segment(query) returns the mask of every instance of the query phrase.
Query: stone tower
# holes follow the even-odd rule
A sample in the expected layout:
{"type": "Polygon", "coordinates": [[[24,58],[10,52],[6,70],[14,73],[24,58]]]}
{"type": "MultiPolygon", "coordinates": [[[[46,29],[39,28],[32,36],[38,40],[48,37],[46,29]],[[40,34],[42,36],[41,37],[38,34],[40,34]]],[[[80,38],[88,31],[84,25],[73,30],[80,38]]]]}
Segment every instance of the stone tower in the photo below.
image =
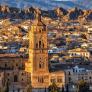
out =
{"type": "Polygon", "coordinates": [[[27,63],[26,62],[25,70],[30,73],[31,73],[31,79],[32,87],[35,88],[41,88],[48,87],[49,83],[49,78],[48,63],[48,50],[47,35],[47,31],[46,26],[41,20],[41,14],[39,10],[37,8],[36,13],[36,18],[32,25],[31,26],[30,30],[29,31],[29,59],[27,63]]]}

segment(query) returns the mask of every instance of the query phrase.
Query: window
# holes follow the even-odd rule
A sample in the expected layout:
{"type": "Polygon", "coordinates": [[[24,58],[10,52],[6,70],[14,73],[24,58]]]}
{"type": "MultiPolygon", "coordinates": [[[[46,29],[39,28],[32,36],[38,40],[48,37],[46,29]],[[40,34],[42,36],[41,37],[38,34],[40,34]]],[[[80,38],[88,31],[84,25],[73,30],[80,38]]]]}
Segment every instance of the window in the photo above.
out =
{"type": "Polygon", "coordinates": [[[8,78],[8,83],[10,81],[8,78]]]}
{"type": "Polygon", "coordinates": [[[24,73],[20,74],[23,75],[24,75],[24,73]]]}
{"type": "Polygon", "coordinates": [[[38,77],[38,81],[39,83],[43,83],[44,81],[43,77],[38,77]]]}
{"type": "Polygon", "coordinates": [[[55,79],[51,79],[51,83],[53,83],[57,81],[55,79]]]}
{"type": "Polygon", "coordinates": [[[8,76],[11,74],[7,73],[8,76]]]}
{"type": "Polygon", "coordinates": [[[41,34],[41,29],[39,31],[41,34]]]}
{"type": "Polygon", "coordinates": [[[43,49],[44,47],[44,42],[43,44],[43,49]]]}
{"type": "Polygon", "coordinates": [[[39,48],[41,48],[41,41],[39,41],[39,48]]]}
{"type": "Polygon", "coordinates": [[[91,79],[91,77],[88,78],[91,79]]]}
{"type": "Polygon", "coordinates": [[[84,80],[84,77],[80,78],[83,80],[84,80]]]}
{"type": "Polygon", "coordinates": [[[18,66],[18,64],[15,65],[18,66]]]}
{"type": "Polygon", "coordinates": [[[39,68],[44,68],[44,62],[40,61],[39,64],[39,68]]]}
{"type": "Polygon", "coordinates": [[[69,77],[69,82],[71,82],[71,77],[69,77]]]}
{"type": "Polygon", "coordinates": [[[39,68],[41,68],[41,64],[39,64],[39,68]]]}
{"type": "Polygon", "coordinates": [[[70,71],[69,74],[70,75],[71,75],[70,71]]]}
{"type": "Polygon", "coordinates": [[[36,43],[36,48],[38,48],[38,43],[36,43]]]}
{"type": "Polygon", "coordinates": [[[75,72],[74,68],[73,71],[74,72],[75,72]]]}
{"type": "Polygon", "coordinates": [[[6,69],[7,68],[7,64],[5,64],[6,69]]]}
{"type": "Polygon", "coordinates": [[[71,53],[72,56],[75,54],[71,53]]]}
{"type": "Polygon", "coordinates": [[[14,82],[17,82],[18,80],[18,78],[16,74],[14,77],[14,82]]]}
{"type": "Polygon", "coordinates": [[[58,81],[56,82],[62,83],[62,79],[60,78],[56,80],[58,81]]]}

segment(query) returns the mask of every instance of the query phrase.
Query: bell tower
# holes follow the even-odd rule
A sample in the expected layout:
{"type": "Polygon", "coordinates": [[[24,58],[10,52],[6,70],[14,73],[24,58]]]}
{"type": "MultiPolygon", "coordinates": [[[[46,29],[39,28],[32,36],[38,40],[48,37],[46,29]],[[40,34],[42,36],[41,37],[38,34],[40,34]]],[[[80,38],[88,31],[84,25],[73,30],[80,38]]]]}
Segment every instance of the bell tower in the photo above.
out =
{"type": "Polygon", "coordinates": [[[47,30],[46,26],[41,20],[41,14],[39,9],[37,9],[36,12],[36,18],[32,25],[31,26],[30,30],[29,31],[29,59],[27,63],[26,62],[25,70],[30,73],[31,73],[31,77],[32,87],[36,88],[40,88],[47,87],[49,83],[49,77],[48,62],[48,50],[47,35],[47,30]]]}

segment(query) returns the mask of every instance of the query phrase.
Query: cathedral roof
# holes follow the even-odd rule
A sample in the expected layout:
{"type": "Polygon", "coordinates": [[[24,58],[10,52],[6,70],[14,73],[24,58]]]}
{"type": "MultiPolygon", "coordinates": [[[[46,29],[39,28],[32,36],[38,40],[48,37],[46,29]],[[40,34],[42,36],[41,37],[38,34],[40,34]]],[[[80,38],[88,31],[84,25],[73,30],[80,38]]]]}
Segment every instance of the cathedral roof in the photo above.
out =
{"type": "Polygon", "coordinates": [[[23,55],[19,54],[13,54],[9,53],[11,54],[7,53],[9,54],[0,54],[0,58],[22,58],[20,57],[24,58],[28,58],[27,57],[23,57],[23,55]]]}
{"type": "MultiPolygon", "coordinates": [[[[48,71],[53,72],[67,71],[65,70],[70,69],[71,69],[77,65],[74,64],[57,64],[59,65],[55,65],[48,71]]],[[[77,66],[80,68],[84,68],[88,70],[92,70],[92,65],[81,65],[83,64],[77,66]]]]}
{"type": "Polygon", "coordinates": [[[32,25],[37,26],[47,26],[40,20],[35,19],[32,23],[32,25]]]}

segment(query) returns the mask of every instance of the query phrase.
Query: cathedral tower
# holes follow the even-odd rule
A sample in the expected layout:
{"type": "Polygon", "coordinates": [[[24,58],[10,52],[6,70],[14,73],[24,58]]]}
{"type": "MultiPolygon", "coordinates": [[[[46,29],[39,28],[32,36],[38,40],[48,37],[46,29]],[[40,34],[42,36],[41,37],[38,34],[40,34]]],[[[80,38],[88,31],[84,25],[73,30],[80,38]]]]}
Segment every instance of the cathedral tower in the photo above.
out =
{"type": "Polygon", "coordinates": [[[30,30],[29,31],[29,60],[26,64],[25,69],[27,72],[31,73],[31,77],[32,87],[37,88],[42,88],[47,87],[47,86],[49,83],[49,78],[48,63],[48,50],[47,35],[47,30],[46,26],[41,20],[41,15],[39,10],[36,10],[36,18],[32,25],[31,26],[30,30]]]}

